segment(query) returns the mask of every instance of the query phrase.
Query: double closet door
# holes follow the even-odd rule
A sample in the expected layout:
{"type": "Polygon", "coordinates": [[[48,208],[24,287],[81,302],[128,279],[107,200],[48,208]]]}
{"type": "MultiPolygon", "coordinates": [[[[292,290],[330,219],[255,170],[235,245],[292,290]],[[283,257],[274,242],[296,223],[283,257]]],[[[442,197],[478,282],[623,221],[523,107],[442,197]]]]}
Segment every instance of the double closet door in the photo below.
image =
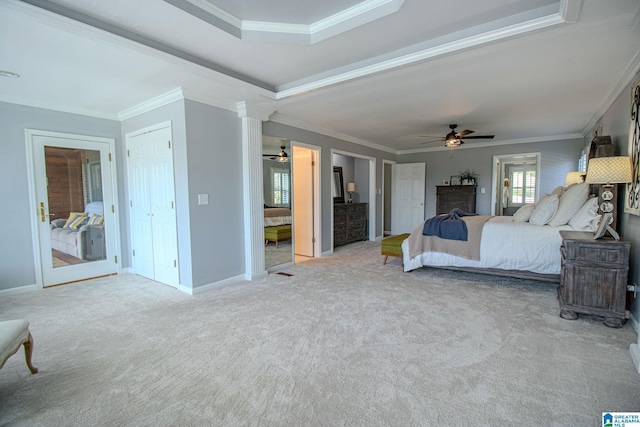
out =
{"type": "Polygon", "coordinates": [[[132,237],[132,257],[134,270],[136,274],[176,287],[179,285],[177,238],[172,139],[171,126],[167,123],[154,128],[132,133],[127,135],[127,154],[129,181],[129,206],[131,215],[132,237]]]}

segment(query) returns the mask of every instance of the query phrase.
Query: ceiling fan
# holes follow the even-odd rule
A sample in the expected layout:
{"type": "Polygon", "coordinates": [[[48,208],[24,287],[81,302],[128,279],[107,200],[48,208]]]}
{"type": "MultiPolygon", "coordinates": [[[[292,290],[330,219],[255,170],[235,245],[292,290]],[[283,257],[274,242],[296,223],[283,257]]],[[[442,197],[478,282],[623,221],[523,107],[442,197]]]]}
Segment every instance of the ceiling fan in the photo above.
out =
{"type": "Polygon", "coordinates": [[[288,154],[284,151],[285,147],[284,145],[280,147],[281,151],[277,154],[273,155],[274,154],[263,154],[263,157],[270,157],[272,161],[273,160],[276,160],[281,163],[288,162],[288,154]]]}
{"type": "MultiPolygon", "coordinates": [[[[493,139],[496,135],[488,135],[466,136],[475,132],[472,130],[464,130],[460,132],[455,131],[457,124],[450,124],[449,126],[451,130],[446,136],[440,138],[439,140],[444,141],[444,146],[451,148],[457,147],[464,143],[463,139],[493,139]]],[[[432,141],[427,141],[423,143],[434,142],[432,141]]]]}

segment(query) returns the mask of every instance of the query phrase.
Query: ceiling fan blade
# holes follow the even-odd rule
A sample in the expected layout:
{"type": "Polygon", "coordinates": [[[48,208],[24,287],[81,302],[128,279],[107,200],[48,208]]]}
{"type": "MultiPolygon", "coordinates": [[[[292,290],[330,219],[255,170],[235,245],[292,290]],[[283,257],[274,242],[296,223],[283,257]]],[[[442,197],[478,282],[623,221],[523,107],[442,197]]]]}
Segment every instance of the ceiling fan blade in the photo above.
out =
{"type": "Polygon", "coordinates": [[[464,138],[466,139],[492,139],[496,136],[494,135],[479,135],[477,136],[470,136],[464,138]]]}
{"type": "Polygon", "coordinates": [[[469,129],[456,133],[457,138],[458,137],[462,137],[466,135],[470,134],[474,132],[473,130],[467,130],[469,129]]]}

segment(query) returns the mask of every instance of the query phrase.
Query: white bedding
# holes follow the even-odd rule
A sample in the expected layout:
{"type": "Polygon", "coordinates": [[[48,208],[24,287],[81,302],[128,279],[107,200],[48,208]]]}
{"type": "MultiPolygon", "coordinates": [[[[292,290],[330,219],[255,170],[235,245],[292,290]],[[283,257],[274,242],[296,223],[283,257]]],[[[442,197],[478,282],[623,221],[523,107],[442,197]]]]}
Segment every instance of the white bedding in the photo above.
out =
{"type": "Polygon", "coordinates": [[[406,272],[425,266],[435,266],[444,267],[448,266],[486,268],[491,268],[509,270],[521,270],[544,274],[561,274],[561,263],[560,248],[562,240],[559,233],[560,230],[571,230],[572,226],[566,225],[556,227],[531,225],[527,222],[514,222],[510,216],[496,216],[486,222],[483,229],[480,250],[480,261],[467,259],[443,253],[426,252],[409,260],[408,253],[408,239],[402,243],[404,270],[406,272]]]}

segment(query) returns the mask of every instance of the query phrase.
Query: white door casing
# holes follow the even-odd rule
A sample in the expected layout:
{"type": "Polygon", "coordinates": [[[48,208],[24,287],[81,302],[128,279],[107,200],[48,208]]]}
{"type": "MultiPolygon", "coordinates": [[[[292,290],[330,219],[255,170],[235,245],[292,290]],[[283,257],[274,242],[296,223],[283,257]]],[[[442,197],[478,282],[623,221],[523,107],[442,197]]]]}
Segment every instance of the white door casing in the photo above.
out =
{"type": "Polygon", "coordinates": [[[425,175],[426,167],[425,163],[412,163],[408,164],[397,164],[392,166],[393,173],[392,218],[392,234],[411,233],[424,219],[425,183],[425,175]]]}
{"type": "Polygon", "coordinates": [[[127,155],[129,175],[129,204],[132,228],[132,252],[133,266],[135,273],[175,287],[179,286],[179,277],[173,160],[172,130],[169,123],[165,123],[158,126],[133,133],[127,135],[127,155]]]}
{"type": "Polygon", "coordinates": [[[31,197],[32,226],[34,238],[34,252],[36,264],[36,276],[37,284],[43,287],[118,273],[118,229],[115,188],[117,188],[115,174],[115,157],[111,154],[115,148],[114,139],[26,129],[27,154],[33,161],[29,166],[29,186],[31,197]],[[104,215],[104,258],[54,268],[51,241],[51,214],[49,207],[45,147],[54,147],[64,149],[99,152],[104,215]]]}

